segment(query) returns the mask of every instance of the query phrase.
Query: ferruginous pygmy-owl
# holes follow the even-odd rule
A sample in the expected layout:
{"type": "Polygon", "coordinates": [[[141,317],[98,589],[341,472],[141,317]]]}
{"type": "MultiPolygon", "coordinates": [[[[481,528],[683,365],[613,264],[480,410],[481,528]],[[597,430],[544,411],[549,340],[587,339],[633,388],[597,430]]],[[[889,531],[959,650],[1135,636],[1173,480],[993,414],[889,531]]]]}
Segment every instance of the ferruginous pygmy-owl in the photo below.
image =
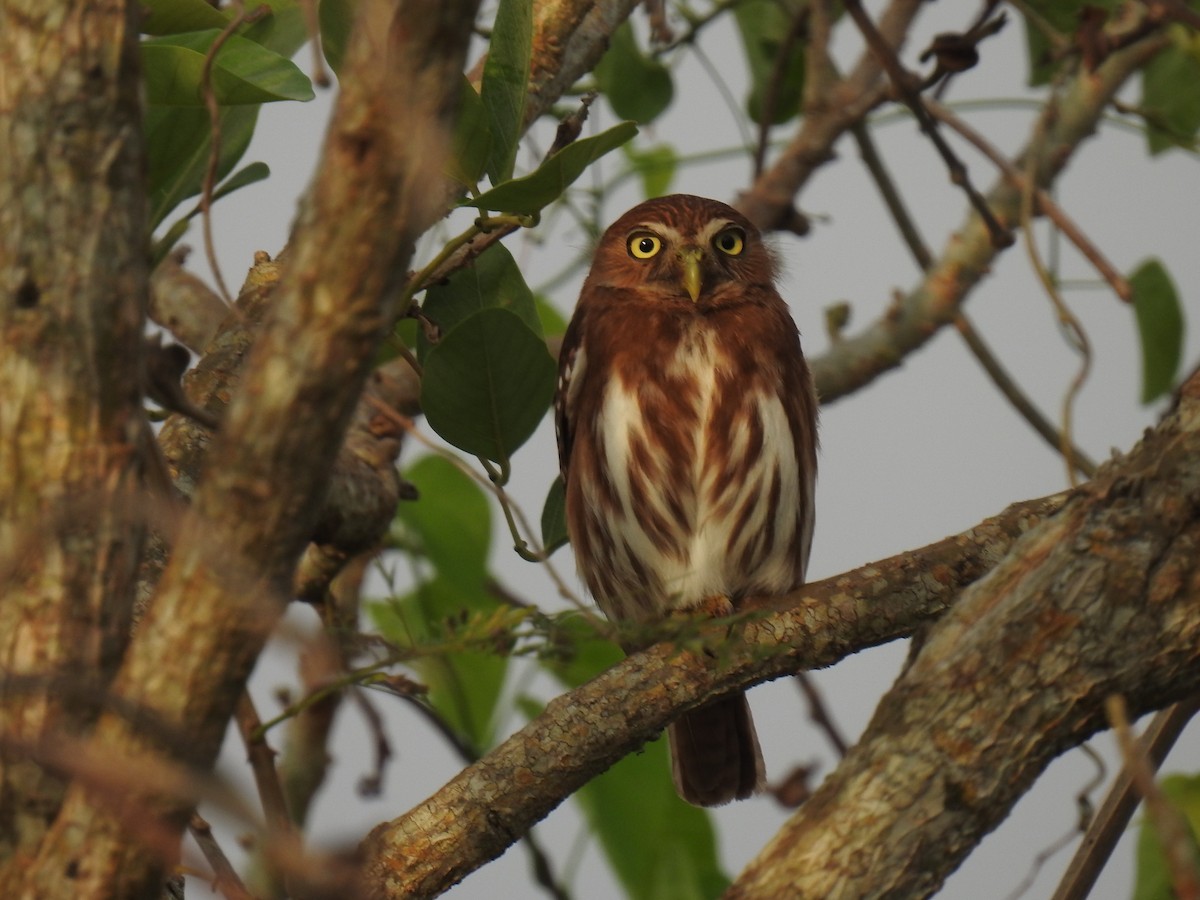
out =
{"type": "MultiPolygon", "coordinates": [[[[778,594],[802,585],[813,531],[817,440],[817,398],[795,324],[774,285],[776,265],[757,228],[729,205],[695,196],[677,195],[646,201],[621,216],[602,236],[562,347],[555,409],[561,469],[565,480],[568,530],[582,578],[609,619],[649,622],[679,610],[711,615],[734,612],[745,596],[778,594]]],[[[685,714],[668,728],[674,782],[681,797],[695,805],[716,805],[747,796],[763,785],[763,760],[745,696],[739,693],[685,714]]]]}

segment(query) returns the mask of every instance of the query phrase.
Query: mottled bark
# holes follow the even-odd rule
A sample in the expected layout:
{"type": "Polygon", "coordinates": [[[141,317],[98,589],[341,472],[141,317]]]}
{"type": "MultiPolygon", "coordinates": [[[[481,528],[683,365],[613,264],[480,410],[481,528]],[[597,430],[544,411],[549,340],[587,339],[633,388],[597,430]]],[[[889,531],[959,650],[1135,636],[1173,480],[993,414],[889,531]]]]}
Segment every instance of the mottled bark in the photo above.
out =
{"type": "MultiPolygon", "coordinates": [[[[139,355],[147,279],[135,6],[121,2],[60,2],[0,3],[0,633],[0,860],[34,853],[63,798],[62,773],[44,769],[28,755],[46,741],[83,734],[95,719],[126,644],[144,513],[137,464],[150,439],[141,409],[139,355]]],[[[14,872],[0,869],[0,896],[19,896],[6,888],[14,872]]]]}
{"type": "MultiPolygon", "coordinates": [[[[389,306],[417,238],[440,212],[437,176],[452,119],[475,3],[416,1],[363,3],[317,181],[303,205],[290,258],[262,333],[255,342],[177,536],[174,552],[114,685],[122,707],[140,715],[104,715],[96,728],[96,753],[110,755],[135,770],[159,752],[204,772],[211,765],[246,677],[283,605],[297,558],[315,528],[335,455],[391,313],[389,306]]],[[[155,890],[170,859],[149,851],[136,835],[169,854],[188,815],[189,800],[173,795],[103,795],[80,780],[70,790],[54,827],[25,873],[22,889],[33,895],[88,897],[143,896],[155,890]]]]}
{"type": "Polygon", "coordinates": [[[1192,695],[1200,688],[1200,377],[1190,379],[1178,410],[1125,457],[1109,464],[1058,513],[1020,540],[1002,563],[968,590],[930,633],[919,654],[880,703],[866,733],[841,764],[747,868],[726,896],[733,898],[807,898],[924,897],[933,893],[989,830],[995,828],[1055,756],[1107,727],[1103,701],[1112,694],[1123,694],[1137,714],[1192,695]]]}

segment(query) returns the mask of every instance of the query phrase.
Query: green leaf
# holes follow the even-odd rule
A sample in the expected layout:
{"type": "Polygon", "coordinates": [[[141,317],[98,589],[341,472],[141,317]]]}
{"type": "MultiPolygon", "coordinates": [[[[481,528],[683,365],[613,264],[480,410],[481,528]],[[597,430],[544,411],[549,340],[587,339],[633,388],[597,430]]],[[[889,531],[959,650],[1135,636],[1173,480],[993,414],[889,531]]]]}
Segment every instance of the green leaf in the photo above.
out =
{"type": "MultiPolygon", "coordinates": [[[[1137,868],[1133,900],[1174,900],[1175,894],[1159,836],[1150,819],[1144,819],[1139,830],[1136,854],[1137,868]]],[[[1194,864],[1200,864],[1200,850],[1197,846],[1196,837],[1200,832],[1200,775],[1170,775],[1161,780],[1160,787],[1164,795],[1184,816],[1190,828],[1194,864]]]]}
{"type": "Polygon", "coordinates": [[[1182,310],[1177,292],[1168,273],[1158,260],[1150,259],[1139,266],[1129,278],[1134,294],[1134,305],[1143,361],[1142,403],[1149,403],[1170,390],[1174,384],[1182,356],[1184,324],[1182,310]]]}
{"type": "Polygon", "coordinates": [[[397,509],[397,521],[415,537],[425,556],[443,579],[469,593],[480,589],[485,580],[492,532],[490,508],[482,488],[444,457],[431,455],[422,458],[404,472],[403,478],[418,489],[417,501],[401,503],[397,509]]]}
{"type": "Polygon", "coordinates": [[[594,70],[597,82],[617,117],[644,124],[658,117],[670,104],[673,98],[673,84],[669,70],[659,62],[641,53],[637,45],[632,27],[627,20],[613,33],[608,49],[594,70]]]}
{"type": "Polygon", "coordinates": [[[556,367],[543,342],[515,313],[503,308],[488,308],[469,316],[448,332],[427,356],[422,381],[421,406],[431,427],[450,443],[467,452],[502,463],[534,432],[547,408],[553,392],[556,367]]]}
{"type": "MultiPolygon", "coordinates": [[[[415,543],[437,574],[401,600],[371,605],[371,614],[384,636],[401,646],[413,646],[452,635],[466,619],[468,630],[474,619],[486,618],[504,607],[488,590],[488,561],[492,531],[490,504],[480,486],[445,457],[431,455],[422,458],[404,472],[404,478],[418,489],[419,499],[398,506],[396,524],[407,531],[409,545],[415,543]]],[[[507,657],[473,650],[422,658],[414,666],[430,689],[429,702],[480,753],[490,745],[495,708],[507,668],[507,657]]]]}
{"type": "MultiPolygon", "coordinates": [[[[212,86],[218,103],[223,106],[256,104],[278,100],[311,100],[314,95],[310,80],[289,60],[252,41],[232,34],[219,49],[212,71],[212,86]]],[[[148,103],[152,106],[203,106],[203,68],[206,55],[220,33],[217,28],[143,40],[141,47],[148,103]]]]}
{"type": "Polygon", "coordinates": [[[228,16],[205,0],[142,0],[143,17],[140,24],[142,33],[157,36],[209,29],[224,29],[229,21],[228,16]]]}
{"type": "Polygon", "coordinates": [[[318,11],[319,23],[323,52],[326,60],[335,73],[340,73],[344,60],[346,47],[352,28],[356,6],[353,0],[320,0],[318,11]]]}
{"type": "MultiPolygon", "coordinates": [[[[151,204],[151,228],[157,227],[180,203],[200,193],[211,145],[211,129],[207,110],[195,107],[148,107],[145,112],[144,125],[147,136],[148,168],[148,187],[151,204]]],[[[218,162],[217,179],[226,177],[243,155],[252,137],[260,106],[256,105],[231,107],[221,110],[221,146],[218,162]]]]}
{"type": "Polygon", "coordinates": [[[397,322],[396,326],[393,332],[395,339],[403,343],[406,348],[415,348],[419,339],[419,334],[422,329],[418,322],[412,318],[403,318],[397,322]]]}
{"type": "MultiPolygon", "coordinates": [[[[479,754],[492,745],[497,703],[501,695],[509,659],[502,655],[472,650],[421,656],[411,665],[429,690],[428,701],[449,725],[479,754]]],[[[476,591],[464,591],[462,587],[440,577],[423,584],[410,594],[391,602],[370,604],[368,608],[380,632],[388,639],[401,646],[416,646],[435,638],[445,638],[454,632],[453,624],[466,631],[501,605],[480,586],[476,591]]]]}
{"type": "Polygon", "coordinates": [[[1029,86],[1036,86],[1048,83],[1063,61],[1062,55],[1055,59],[1054,47],[1043,26],[1047,26],[1069,43],[1078,28],[1080,13],[1085,6],[1097,7],[1112,11],[1120,0],[1028,0],[1023,6],[1044,23],[1040,24],[1026,14],[1025,27],[1030,68],[1029,75],[1029,86]]]}
{"type": "Polygon", "coordinates": [[[781,124],[798,114],[803,93],[804,75],[804,58],[803,41],[793,42],[789,57],[776,84],[772,87],[777,59],[783,47],[785,38],[792,26],[792,13],[776,0],[748,0],[735,6],[734,16],[742,41],[752,86],[747,101],[748,112],[754,121],[760,121],[769,92],[774,91],[771,124],[781,124]]]}
{"type": "Polygon", "coordinates": [[[548,158],[530,175],[502,183],[477,197],[462,200],[459,205],[505,213],[533,215],[561,196],[588,166],[605,154],[625,143],[637,134],[637,126],[631,122],[623,122],[595,136],[573,142],[548,158]]]}
{"type": "Polygon", "coordinates": [[[546,498],[541,516],[541,532],[544,551],[548,555],[568,542],[565,505],[565,490],[562,478],[560,474],[553,481],[546,498]]]}
{"type": "Polygon", "coordinates": [[[646,745],[642,752],[628,756],[581,789],[577,796],[591,827],[630,899],[637,900],[704,900],[721,895],[730,883],[717,863],[714,831],[708,813],[681,801],[673,788],[665,738],[646,745]]]}
{"type": "Polygon", "coordinates": [[[598,632],[590,621],[578,613],[570,613],[554,617],[555,630],[549,643],[556,649],[555,653],[547,655],[540,661],[544,669],[569,689],[573,689],[589,681],[613,666],[622,659],[623,654],[616,644],[598,632]]]}
{"type": "Polygon", "coordinates": [[[150,254],[150,266],[152,270],[158,266],[171,250],[186,233],[190,224],[191,216],[184,216],[172,223],[169,229],[160,237],[153,241],[150,254]]]}
{"type": "Polygon", "coordinates": [[[1176,146],[1191,147],[1200,127],[1200,63],[1190,48],[1177,42],[1155,56],[1143,70],[1141,107],[1147,124],[1146,134],[1149,151],[1153,156],[1176,146]]]}
{"type": "Polygon", "coordinates": [[[671,145],[661,144],[643,149],[636,148],[630,144],[623,146],[623,151],[633,170],[641,178],[644,195],[648,197],[658,197],[668,193],[678,165],[678,156],[671,145]]]}
{"type": "Polygon", "coordinates": [[[309,35],[304,11],[301,4],[295,0],[258,0],[258,4],[269,6],[271,13],[254,22],[243,32],[242,36],[288,59],[309,40],[309,35]]]}
{"type": "Polygon", "coordinates": [[[461,83],[459,113],[452,140],[451,152],[443,167],[445,174],[465,187],[472,190],[476,189],[490,158],[492,139],[487,112],[484,107],[482,99],[464,75],[461,83]]]}
{"type": "Polygon", "coordinates": [[[548,337],[562,336],[566,330],[568,323],[556,307],[551,303],[547,297],[541,294],[534,294],[537,313],[541,327],[541,332],[548,337]]]}
{"type": "Polygon", "coordinates": [[[531,0],[501,0],[496,16],[481,83],[481,100],[487,115],[493,140],[488,172],[493,185],[503,182],[512,177],[523,121],[530,64],[533,27],[531,0]]]}
{"type": "Polygon", "coordinates": [[[221,182],[213,193],[213,199],[218,200],[242,188],[267,179],[270,174],[269,166],[261,161],[257,161],[247,165],[230,177],[221,182]]]}
{"type": "MultiPolygon", "coordinates": [[[[533,296],[511,254],[503,244],[496,243],[472,262],[452,275],[445,282],[428,288],[422,307],[423,313],[440,326],[442,333],[447,333],[470,315],[488,308],[510,309],[535,335],[542,336],[542,328],[533,296]]],[[[422,333],[418,336],[418,351],[422,362],[432,347],[422,333]]]]}

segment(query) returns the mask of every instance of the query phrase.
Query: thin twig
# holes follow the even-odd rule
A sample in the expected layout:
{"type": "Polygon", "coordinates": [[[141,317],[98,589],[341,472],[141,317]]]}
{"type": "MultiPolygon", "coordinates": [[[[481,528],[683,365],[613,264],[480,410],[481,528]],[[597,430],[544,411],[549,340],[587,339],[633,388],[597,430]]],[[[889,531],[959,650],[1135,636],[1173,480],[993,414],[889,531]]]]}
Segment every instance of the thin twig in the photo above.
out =
{"type": "Polygon", "coordinates": [[[235,7],[236,13],[216,38],[205,56],[201,73],[202,96],[209,115],[211,132],[209,154],[203,180],[200,205],[202,214],[202,225],[206,256],[221,296],[227,305],[233,306],[232,296],[224,280],[216,256],[212,230],[211,208],[219,164],[221,144],[221,112],[212,83],[212,70],[217,56],[223,46],[239,27],[258,20],[271,11],[265,3],[246,14],[242,0],[237,0],[235,7]]]}
{"type": "Polygon", "coordinates": [[[657,58],[685,44],[690,45],[694,44],[702,30],[707,26],[720,18],[729,10],[737,6],[743,0],[719,0],[713,7],[701,15],[690,15],[685,8],[679,8],[679,12],[687,21],[688,27],[671,41],[654,49],[651,55],[657,58]]]}
{"type": "MultiPolygon", "coordinates": [[[[1036,210],[1049,218],[1091,264],[1110,286],[1120,299],[1127,303],[1132,302],[1132,289],[1128,282],[1086,236],[1078,226],[1043,188],[1035,188],[1036,210]]],[[[991,161],[1017,190],[1028,191],[1032,181],[1005,157],[988,141],[964,121],[943,105],[930,101],[926,104],[931,115],[956,131],[991,161]]]]}
{"type": "Polygon", "coordinates": [[[410,277],[396,308],[406,312],[410,307],[414,296],[432,284],[439,282],[496,241],[523,227],[529,227],[536,224],[537,216],[500,214],[496,216],[480,215],[469,228],[448,240],[431,261],[410,277]],[[497,234],[495,238],[486,242],[472,253],[464,255],[461,251],[482,235],[493,233],[497,234]],[[448,265],[451,260],[458,260],[454,268],[448,265]]]}
{"type": "MultiPolygon", "coordinates": [[[[1064,438],[1024,393],[960,310],[954,320],[957,329],[976,359],[995,385],[1010,403],[1026,420],[1057,452],[1061,452],[1064,438]]],[[[859,123],[852,130],[864,162],[874,181],[906,245],[920,268],[925,271],[934,264],[933,257],[905,205],[864,123],[859,123]]],[[[1071,456],[1076,467],[1089,479],[1094,474],[1095,464],[1076,446],[1071,456]]]]}
{"type": "Polygon", "coordinates": [[[722,102],[731,115],[742,139],[744,148],[754,147],[755,141],[745,122],[741,104],[733,94],[721,70],[699,46],[695,44],[690,51],[692,55],[705,71],[721,98],[722,102]]]}
{"type": "Polygon", "coordinates": [[[1032,887],[1045,864],[1075,840],[1076,836],[1085,831],[1094,817],[1094,806],[1091,799],[1092,793],[1102,787],[1107,774],[1107,769],[1101,756],[1085,742],[1078,747],[1093,762],[1095,769],[1093,775],[1075,796],[1078,815],[1077,822],[1065,833],[1036,855],[1024,879],[1013,891],[1008,894],[1005,900],[1018,900],[1032,887]]]}
{"type": "MultiPolygon", "coordinates": [[[[530,227],[537,224],[538,216],[500,215],[478,218],[472,228],[451,239],[427,265],[409,278],[398,309],[409,309],[414,296],[428,286],[441,282],[476,258],[491,246],[523,227],[530,227]]],[[[580,99],[579,107],[560,121],[553,143],[544,156],[542,161],[558,152],[577,139],[587,118],[589,109],[597,95],[589,92],[580,99]]]]}
{"type": "Polygon", "coordinates": [[[193,812],[188,827],[190,833],[213,870],[212,887],[230,900],[257,900],[246,887],[213,835],[211,825],[197,813],[193,812]]]}
{"type": "Polygon", "coordinates": [[[840,758],[844,758],[848,751],[849,745],[825,703],[823,698],[808,672],[801,671],[796,673],[794,677],[809,706],[809,719],[819,727],[834,748],[840,758]]]}
{"type": "Polygon", "coordinates": [[[591,608],[580,599],[567,585],[537,540],[523,535],[533,536],[534,532],[520,507],[513,504],[505,491],[499,486],[480,474],[471,466],[455,454],[436,444],[415,427],[415,423],[410,419],[401,415],[395,410],[380,404],[378,408],[382,414],[401,425],[406,432],[432,452],[445,458],[474,481],[496,496],[504,509],[512,508],[508,518],[514,533],[514,540],[523,542],[534,550],[535,560],[544,567],[561,596],[582,612],[590,616],[595,616],[591,608]]]}
{"type": "Polygon", "coordinates": [[[312,81],[319,87],[326,88],[331,85],[331,80],[325,64],[322,39],[317,8],[317,0],[298,0],[302,12],[305,26],[312,50],[312,81]]]}
{"type": "MultiPolygon", "coordinates": [[[[1004,0],[985,0],[983,7],[973,24],[966,34],[968,38],[974,36],[976,41],[988,35],[998,32],[1004,23],[999,20],[995,25],[989,22],[994,11],[1004,0]]],[[[945,71],[933,91],[933,96],[937,99],[942,99],[948,90],[952,79],[960,72],[950,71],[945,71]]],[[[1001,13],[1000,19],[1004,18],[1005,14],[1001,13]]]]}
{"type": "Polygon", "coordinates": [[[808,23],[809,11],[806,6],[801,6],[793,15],[790,26],[779,46],[763,95],[759,112],[758,135],[753,158],[753,176],[756,180],[761,174],[763,169],[771,131],[776,112],[783,83],[787,75],[788,65],[808,23]]]}
{"type": "Polygon", "coordinates": [[[284,893],[283,875],[268,849],[282,842],[300,842],[300,837],[288,811],[282,785],[275,764],[275,751],[267,744],[261,721],[252,699],[247,691],[243,691],[235,711],[235,720],[244,745],[266,820],[266,839],[256,846],[248,870],[248,879],[258,893],[274,895],[284,893]]]}
{"type": "Polygon", "coordinates": [[[1133,737],[1128,718],[1125,698],[1118,693],[1107,698],[1105,708],[1109,721],[1113,728],[1126,767],[1138,792],[1145,802],[1148,819],[1152,822],[1161,843],[1175,897],[1179,900],[1197,900],[1200,896],[1200,874],[1192,849],[1194,844],[1188,824],[1181,813],[1166,798],[1154,778],[1154,771],[1133,737]]]}
{"type": "Polygon", "coordinates": [[[903,241],[922,272],[929,270],[934,263],[934,258],[923,239],[881,157],[865,122],[861,120],[850,129],[859,149],[860,155],[901,235],[903,241]]]}
{"type": "Polygon", "coordinates": [[[243,692],[238,702],[235,714],[235,720],[244,744],[269,829],[283,834],[292,830],[292,823],[274,763],[275,751],[267,744],[262,723],[251,697],[247,692],[243,692]]]}
{"type": "Polygon", "coordinates": [[[1062,331],[1067,340],[1081,356],[1080,368],[1069,385],[1063,399],[1060,451],[1065,461],[1069,485],[1077,486],[1077,464],[1074,458],[1073,425],[1073,411],[1075,401],[1090,372],[1092,357],[1090,342],[1080,323],[1063,299],[1054,279],[1044,264],[1037,246],[1032,223],[1036,160],[1036,154],[1030,154],[1025,187],[1021,195],[1020,221],[1030,262],[1055,310],[1062,331]]]}
{"type": "Polygon", "coordinates": [[[996,219],[986,200],[972,184],[965,166],[941,136],[937,124],[928,111],[921,96],[914,86],[915,78],[902,67],[894,50],[878,30],[858,0],[845,0],[845,8],[855,22],[875,56],[887,72],[900,99],[911,109],[921,129],[931,140],[948,169],[951,182],[961,187],[967,195],[970,203],[987,227],[990,239],[995,247],[1007,247],[1013,243],[1013,237],[996,219]]]}
{"type": "Polygon", "coordinates": [[[358,788],[360,795],[368,797],[379,796],[382,792],[385,771],[393,753],[383,725],[382,717],[365,692],[359,690],[349,691],[349,697],[358,707],[365,720],[373,737],[374,761],[373,771],[359,779],[358,788]]]}
{"type": "MultiPolygon", "coordinates": [[[[1040,411],[1020,388],[964,314],[960,310],[953,323],[975,358],[995,385],[1009,402],[1042,438],[1057,452],[1061,452],[1067,438],[1040,411]]],[[[1077,446],[1072,445],[1070,454],[1065,457],[1085,478],[1092,479],[1096,470],[1096,463],[1077,446]]]]}
{"type": "MultiPolygon", "coordinates": [[[[1063,876],[1051,900],[1084,900],[1088,897],[1100,874],[1116,847],[1141,799],[1135,788],[1132,771],[1126,766],[1118,774],[1099,810],[1093,817],[1075,855],[1063,876]]],[[[1200,695],[1157,712],[1139,739],[1137,755],[1157,772],[1187,725],[1200,709],[1200,695]]]]}

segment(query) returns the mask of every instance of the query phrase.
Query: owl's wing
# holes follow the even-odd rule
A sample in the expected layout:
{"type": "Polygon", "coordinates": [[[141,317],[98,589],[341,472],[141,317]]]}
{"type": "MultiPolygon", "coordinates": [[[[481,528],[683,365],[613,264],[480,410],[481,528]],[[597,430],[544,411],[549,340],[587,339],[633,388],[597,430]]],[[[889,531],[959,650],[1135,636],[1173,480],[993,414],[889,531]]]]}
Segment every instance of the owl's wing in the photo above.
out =
{"type": "Polygon", "coordinates": [[[554,406],[560,472],[565,484],[568,476],[568,466],[574,434],[574,420],[586,362],[586,354],[582,338],[584,313],[577,309],[564,336],[559,355],[558,377],[554,406]]]}

